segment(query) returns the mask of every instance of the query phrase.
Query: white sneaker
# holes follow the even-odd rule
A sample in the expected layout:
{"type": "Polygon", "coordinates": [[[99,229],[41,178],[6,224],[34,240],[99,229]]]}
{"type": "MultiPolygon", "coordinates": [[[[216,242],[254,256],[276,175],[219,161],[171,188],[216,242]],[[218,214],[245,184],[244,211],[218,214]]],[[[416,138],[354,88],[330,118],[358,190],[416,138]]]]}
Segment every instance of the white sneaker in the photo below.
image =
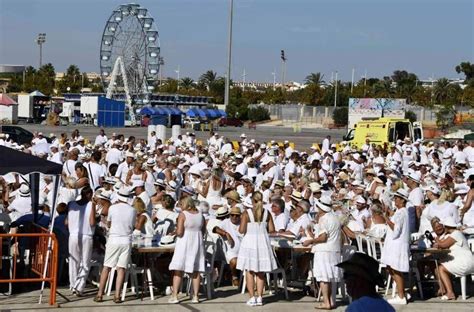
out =
{"type": "Polygon", "coordinates": [[[246,303],[247,305],[252,306],[256,306],[257,304],[256,299],[255,297],[251,297],[246,303]]]}
{"type": "Polygon", "coordinates": [[[191,302],[192,303],[199,303],[199,299],[198,296],[193,296],[191,302]]]}
{"type": "Polygon", "coordinates": [[[172,288],[171,286],[167,286],[165,290],[165,294],[168,296],[170,296],[172,293],[172,288]]]}
{"type": "Polygon", "coordinates": [[[263,304],[262,297],[260,296],[256,298],[256,306],[262,306],[263,304]]]}
{"type": "Polygon", "coordinates": [[[168,299],[168,303],[172,304],[176,304],[180,302],[179,301],[177,297],[171,297],[168,299]]]}
{"type": "Polygon", "coordinates": [[[406,305],[407,303],[407,302],[406,298],[401,298],[398,296],[394,297],[396,298],[388,299],[387,301],[389,304],[394,305],[406,305]]]}

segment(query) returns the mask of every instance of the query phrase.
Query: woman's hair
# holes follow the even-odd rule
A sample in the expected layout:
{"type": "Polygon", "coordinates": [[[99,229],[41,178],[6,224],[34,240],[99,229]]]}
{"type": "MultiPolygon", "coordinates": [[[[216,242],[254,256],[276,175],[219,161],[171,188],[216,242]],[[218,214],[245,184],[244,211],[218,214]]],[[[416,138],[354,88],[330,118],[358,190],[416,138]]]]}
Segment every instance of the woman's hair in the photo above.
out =
{"type": "Polygon", "coordinates": [[[162,205],[165,209],[170,210],[174,209],[175,205],[175,201],[171,195],[165,194],[162,199],[162,205]]]}
{"type": "Polygon", "coordinates": [[[440,219],[437,217],[433,217],[430,221],[431,224],[433,225],[435,222],[440,223],[440,219]]]}
{"type": "Polygon", "coordinates": [[[399,180],[397,180],[392,184],[395,188],[394,192],[395,190],[395,192],[399,189],[403,187],[403,181],[399,180]]]}
{"type": "Polygon", "coordinates": [[[382,205],[380,201],[378,200],[374,200],[370,208],[372,213],[378,215],[382,215],[383,213],[382,205]]]}
{"type": "Polygon", "coordinates": [[[145,204],[141,198],[137,197],[136,197],[133,202],[133,205],[132,205],[139,214],[140,212],[140,214],[146,211],[146,208],[145,204]]]}
{"type": "Polygon", "coordinates": [[[188,210],[193,211],[197,210],[195,200],[191,197],[187,197],[183,199],[182,200],[182,207],[180,207],[184,210],[188,210]]]}
{"type": "Polygon", "coordinates": [[[88,174],[87,170],[83,165],[82,163],[76,163],[75,168],[77,170],[79,169],[82,175],[82,177],[84,177],[88,178],[88,174]]]}
{"type": "Polygon", "coordinates": [[[445,202],[446,201],[453,201],[453,192],[449,189],[443,189],[441,192],[441,194],[438,199],[438,203],[441,204],[445,202]]]}
{"type": "Polygon", "coordinates": [[[261,192],[257,191],[252,194],[252,201],[254,206],[255,216],[255,221],[258,222],[262,222],[263,214],[263,196],[261,192]]]}
{"type": "Polygon", "coordinates": [[[143,168],[143,163],[145,162],[141,159],[140,159],[136,161],[135,162],[135,167],[137,167],[141,169],[143,168]]]}

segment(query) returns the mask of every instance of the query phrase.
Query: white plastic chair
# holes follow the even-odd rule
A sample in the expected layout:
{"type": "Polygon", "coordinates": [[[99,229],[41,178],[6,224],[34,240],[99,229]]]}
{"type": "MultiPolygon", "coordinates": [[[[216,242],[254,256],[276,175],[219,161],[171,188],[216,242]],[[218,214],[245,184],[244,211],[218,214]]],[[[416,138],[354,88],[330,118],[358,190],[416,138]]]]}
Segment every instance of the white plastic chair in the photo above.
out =
{"type": "MultiPolygon", "coordinates": [[[[201,273],[201,285],[205,288],[207,295],[207,299],[212,299],[213,285],[213,280],[214,266],[215,258],[217,250],[219,244],[223,244],[221,238],[218,238],[216,242],[208,240],[205,241],[205,250],[209,252],[206,253],[205,273],[201,273]]],[[[192,280],[191,276],[188,276],[187,290],[187,294],[190,294],[192,284],[192,280]]]]}
{"type": "Polygon", "coordinates": [[[285,270],[280,264],[273,248],[272,247],[272,251],[278,266],[277,268],[269,273],[266,274],[267,280],[268,285],[270,294],[272,294],[272,289],[270,281],[270,275],[272,275],[273,279],[273,289],[276,293],[278,289],[278,275],[281,274],[282,276],[282,286],[284,290],[286,300],[289,300],[288,290],[287,285],[287,281],[286,274],[285,270]]]}

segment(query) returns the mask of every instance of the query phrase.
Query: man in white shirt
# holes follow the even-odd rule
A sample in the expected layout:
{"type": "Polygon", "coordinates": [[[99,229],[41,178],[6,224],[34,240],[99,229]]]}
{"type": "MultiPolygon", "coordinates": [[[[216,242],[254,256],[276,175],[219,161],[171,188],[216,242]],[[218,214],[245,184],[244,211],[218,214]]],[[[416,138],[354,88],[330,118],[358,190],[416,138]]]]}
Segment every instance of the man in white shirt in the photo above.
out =
{"type": "Polygon", "coordinates": [[[117,165],[121,163],[123,154],[118,148],[120,143],[118,140],[113,143],[113,147],[107,152],[105,160],[106,160],[108,168],[113,164],[117,164],[117,165]]]}
{"type": "Polygon", "coordinates": [[[330,143],[331,137],[329,134],[322,142],[322,152],[323,156],[326,152],[328,152],[330,148],[330,143]]]}
{"type": "Polygon", "coordinates": [[[137,197],[141,199],[144,203],[146,208],[149,215],[152,215],[152,208],[151,200],[148,194],[145,190],[145,185],[144,181],[140,180],[135,180],[134,182],[133,180],[132,190],[137,197]]]}
{"type": "Polygon", "coordinates": [[[149,140],[148,145],[151,150],[155,150],[156,146],[157,139],[156,134],[155,130],[154,132],[153,130],[150,135],[150,136],[149,140]]]}
{"type": "Polygon", "coordinates": [[[367,203],[364,197],[363,197],[359,195],[356,199],[356,209],[355,209],[351,211],[351,216],[354,218],[361,232],[362,231],[366,228],[366,223],[370,218],[371,217],[370,212],[367,208],[367,203]]]}
{"type": "Polygon", "coordinates": [[[104,129],[100,129],[100,133],[97,136],[95,140],[95,146],[101,146],[105,144],[108,140],[106,135],[104,129]]]}
{"type": "Polygon", "coordinates": [[[91,160],[88,164],[84,164],[88,172],[89,176],[89,181],[92,189],[95,190],[98,188],[102,186],[103,180],[106,174],[104,170],[104,167],[99,164],[101,158],[101,154],[99,151],[95,151],[91,156],[91,160]]]}
{"type": "Polygon", "coordinates": [[[421,215],[424,205],[424,196],[423,192],[419,186],[420,182],[420,173],[414,171],[404,176],[404,181],[410,190],[409,193],[407,206],[408,210],[410,227],[410,232],[417,232],[418,216],[422,216],[421,215]]]}
{"type": "Polygon", "coordinates": [[[110,206],[107,218],[109,227],[108,238],[104,260],[104,266],[100,278],[99,289],[95,300],[100,302],[104,293],[110,269],[116,267],[117,271],[117,277],[115,291],[115,298],[120,298],[122,286],[124,281],[126,269],[129,261],[131,250],[132,234],[134,229],[136,217],[136,211],[128,202],[130,198],[130,190],[126,187],[122,187],[118,192],[118,202],[110,206]]]}
{"type": "Polygon", "coordinates": [[[21,185],[18,191],[19,196],[14,199],[8,207],[7,209],[9,212],[10,218],[12,222],[25,215],[31,213],[32,210],[30,193],[30,189],[27,184],[21,184],[21,185]]]}
{"type": "Polygon", "coordinates": [[[82,296],[86,283],[90,268],[90,262],[92,254],[93,238],[96,222],[95,214],[96,213],[91,201],[93,194],[91,187],[85,186],[81,191],[81,198],[77,201],[70,202],[68,205],[68,211],[67,222],[69,233],[69,273],[70,289],[78,296],[82,296]]]}
{"type": "Polygon", "coordinates": [[[123,183],[125,183],[129,170],[133,167],[133,163],[135,160],[135,156],[134,154],[130,152],[126,152],[126,158],[118,167],[115,176],[116,177],[123,183]]]}
{"type": "Polygon", "coordinates": [[[281,233],[294,236],[296,240],[299,239],[303,236],[305,236],[305,232],[310,224],[311,226],[311,220],[308,214],[304,212],[309,210],[309,202],[304,200],[300,200],[297,204],[292,206],[290,211],[290,215],[291,219],[289,223],[286,228],[286,232],[279,232],[281,233]]]}
{"type": "Polygon", "coordinates": [[[58,146],[54,144],[53,143],[50,147],[51,153],[48,159],[48,160],[62,165],[63,164],[62,159],[62,154],[63,153],[59,152],[58,146]]]}
{"type": "Polygon", "coordinates": [[[286,159],[290,158],[293,152],[293,148],[290,146],[289,141],[285,140],[284,143],[285,153],[285,157],[286,159]]]}
{"type": "Polygon", "coordinates": [[[247,175],[248,168],[247,164],[243,162],[243,157],[241,154],[237,154],[235,158],[237,165],[235,172],[238,172],[243,176],[247,175]]]}
{"type": "Polygon", "coordinates": [[[290,158],[288,162],[285,166],[284,171],[284,178],[285,184],[289,184],[291,180],[291,178],[297,174],[297,168],[295,162],[297,160],[298,156],[298,154],[294,152],[290,155],[290,158]]]}
{"type": "Polygon", "coordinates": [[[271,201],[271,213],[273,220],[273,221],[275,227],[275,231],[279,232],[282,231],[284,232],[288,224],[288,218],[286,214],[285,213],[285,203],[283,199],[279,198],[273,198],[271,201]]]}

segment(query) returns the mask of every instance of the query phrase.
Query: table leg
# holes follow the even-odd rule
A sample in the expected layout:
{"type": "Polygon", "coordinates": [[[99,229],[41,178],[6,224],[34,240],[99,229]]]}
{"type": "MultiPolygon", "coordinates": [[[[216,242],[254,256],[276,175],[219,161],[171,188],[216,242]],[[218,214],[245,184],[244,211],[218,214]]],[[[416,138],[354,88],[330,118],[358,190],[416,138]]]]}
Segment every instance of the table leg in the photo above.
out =
{"type": "Polygon", "coordinates": [[[148,282],[147,273],[146,275],[148,265],[147,262],[148,262],[147,260],[148,254],[145,253],[144,256],[144,260],[143,264],[144,268],[143,267],[144,271],[142,275],[142,284],[141,297],[141,301],[143,301],[144,295],[144,291],[146,286],[148,282]]]}

